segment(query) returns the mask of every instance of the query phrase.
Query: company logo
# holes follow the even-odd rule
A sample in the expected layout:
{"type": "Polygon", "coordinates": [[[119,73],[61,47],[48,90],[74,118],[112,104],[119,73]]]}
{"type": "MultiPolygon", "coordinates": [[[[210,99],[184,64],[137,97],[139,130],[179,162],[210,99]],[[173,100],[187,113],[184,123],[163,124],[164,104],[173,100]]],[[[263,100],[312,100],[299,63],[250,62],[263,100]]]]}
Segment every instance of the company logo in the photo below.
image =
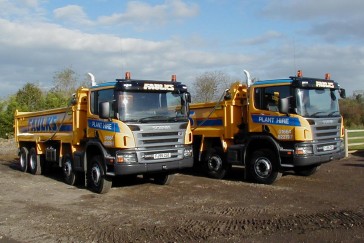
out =
{"type": "Polygon", "coordinates": [[[145,83],[143,88],[146,90],[161,90],[174,91],[174,85],[172,84],[163,84],[149,83],[145,83]]]}
{"type": "Polygon", "coordinates": [[[117,123],[109,122],[105,122],[97,120],[93,120],[89,119],[88,122],[89,129],[90,128],[101,130],[116,132],[120,132],[120,129],[117,123]]]}
{"type": "Polygon", "coordinates": [[[171,126],[153,126],[151,127],[155,130],[170,130],[171,128],[171,126]]]}
{"type": "Polygon", "coordinates": [[[316,82],[316,87],[329,88],[335,88],[334,85],[334,83],[333,82],[317,81],[316,82]]]}
{"type": "Polygon", "coordinates": [[[300,122],[298,118],[297,117],[293,117],[275,116],[257,115],[252,115],[252,119],[254,123],[268,124],[277,125],[296,126],[300,126],[300,122]]]}

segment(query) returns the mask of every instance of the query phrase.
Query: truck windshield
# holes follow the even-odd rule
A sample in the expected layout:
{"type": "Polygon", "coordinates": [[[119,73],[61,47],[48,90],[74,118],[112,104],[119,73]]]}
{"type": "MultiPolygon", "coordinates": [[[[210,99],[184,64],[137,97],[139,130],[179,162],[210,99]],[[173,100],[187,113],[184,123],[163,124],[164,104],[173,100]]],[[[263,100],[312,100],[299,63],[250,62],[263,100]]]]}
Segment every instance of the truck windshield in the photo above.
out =
{"type": "Polygon", "coordinates": [[[180,104],[185,103],[185,105],[189,105],[186,102],[182,102],[182,94],[178,94],[170,92],[119,92],[117,95],[118,111],[118,115],[120,120],[127,122],[154,122],[159,121],[166,122],[183,121],[187,121],[188,118],[184,111],[186,109],[180,104]]]}
{"type": "Polygon", "coordinates": [[[301,115],[305,117],[329,117],[340,116],[339,109],[338,99],[339,95],[337,90],[323,89],[302,89],[298,88],[296,91],[296,100],[297,114],[301,115]]]}

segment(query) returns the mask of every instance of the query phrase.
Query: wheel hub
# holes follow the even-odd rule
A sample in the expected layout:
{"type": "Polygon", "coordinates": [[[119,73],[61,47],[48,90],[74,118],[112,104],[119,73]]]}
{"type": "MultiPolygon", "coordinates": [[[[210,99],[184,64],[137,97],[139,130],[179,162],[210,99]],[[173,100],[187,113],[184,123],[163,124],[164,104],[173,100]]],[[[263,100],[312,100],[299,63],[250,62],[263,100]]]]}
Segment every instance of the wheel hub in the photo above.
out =
{"type": "Polygon", "coordinates": [[[68,177],[71,175],[72,167],[71,168],[71,163],[68,159],[64,164],[63,170],[65,175],[68,177]]]}
{"type": "Polygon", "coordinates": [[[255,169],[256,174],[262,177],[266,178],[267,177],[271,174],[272,170],[272,166],[270,161],[266,158],[258,158],[255,163],[254,169],[255,169]]]}
{"type": "Polygon", "coordinates": [[[91,178],[94,184],[97,185],[99,184],[101,175],[100,168],[96,165],[94,165],[91,170],[91,178]]]}
{"type": "Polygon", "coordinates": [[[217,171],[222,167],[222,163],[223,163],[220,157],[216,156],[212,156],[208,161],[208,166],[209,170],[216,171],[217,171]]]}

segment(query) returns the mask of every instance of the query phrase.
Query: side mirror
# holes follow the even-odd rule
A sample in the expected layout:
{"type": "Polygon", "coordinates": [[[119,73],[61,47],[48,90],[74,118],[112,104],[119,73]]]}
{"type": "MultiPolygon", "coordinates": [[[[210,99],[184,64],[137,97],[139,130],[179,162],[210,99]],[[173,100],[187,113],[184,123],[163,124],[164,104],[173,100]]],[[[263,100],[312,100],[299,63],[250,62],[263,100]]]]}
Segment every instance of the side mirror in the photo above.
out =
{"type": "Polygon", "coordinates": [[[109,102],[103,102],[99,103],[99,117],[102,119],[109,119],[110,117],[110,106],[109,102]]]}
{"type": "Polygon", "coordinates": [[[288,114],[289,112],[289,98],[287,97],[285,98],[283,98],[279,100],[279,112],[281,113],[288,114]]]}
{"type": "Polygon", "coordinates": [[[344,99],[346,98],[346,93],[345,89],[341,88],[339,90],[340,97],[344,99]]]}
{"type": "Polygon", "coordinates": [[[224,99],[225,101],[230,100],[231,100],[232,97],[229,89],[227,89],[225,90],[224,99]]]}
{"type": "Polygon", "coordinates": [[[187,103],[191,103],[191,95],[188,91],[186,94],[185,92],[186,98],[187,103]]]}
{"type": "Polygon", "coordinates": [[[181,113],[183,114],[187,114],[188,116],[189,112],[189,103],[191,103],[191,96],[189,92],[187,92],[182,94],[182,108],[181,113]]]}

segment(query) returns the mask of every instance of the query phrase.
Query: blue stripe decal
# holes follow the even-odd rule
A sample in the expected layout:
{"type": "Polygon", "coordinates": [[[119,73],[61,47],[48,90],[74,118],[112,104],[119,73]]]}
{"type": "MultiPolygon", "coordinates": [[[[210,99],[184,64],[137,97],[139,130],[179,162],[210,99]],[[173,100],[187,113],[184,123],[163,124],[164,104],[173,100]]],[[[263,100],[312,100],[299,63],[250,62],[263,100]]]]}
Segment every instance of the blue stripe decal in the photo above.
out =
{"type": "Polygon", "coordinates": [[[89,119],[88,122],[88,126],[91,128],[102,130],[110,131],[115,132],[120,132],[120,129],[117,123],[109,122],[105,122],[98,120],[93,120],[89,119]]]}
{"type": "Polygon", "coordinates": [[[210,119],[206,120],[198,120],[197,123],[198,126],[222,126],[223,124],[223,123],[222,119],[210,119]]]}
{"type": "Polygon", "coordinates": [[[60,122],[64,119],[64,114],[56,114],[54,115],[32,117],[28,119],[28,126],[26,127],[22,127],[18,130],[22,133],[29,132],[55,132],[57,131],[68,132],[73,130],[72,124],[62,124],[61,126],[60,122]]]}
{"type": "Polygon", "coordinates": [[[300,122],[298,118],[296,117],[277,116],[256,115],[252,115],[252,119],[254,123],[269,124],[277,125],[296,126],[300,126],[300,122]]]}
{"type": "MultiPolygon", "coordinates": [[[[52,127],[43,125],[40,125],[36,126],[32,126],[18,128],[20,133],[37,132],[56,132],[58,128],[57,126],[52,127]]],[[[73,126],[70,124],[64,124],[60,127],[59,132],[72,132],[73,130],[73,126]]]]}

